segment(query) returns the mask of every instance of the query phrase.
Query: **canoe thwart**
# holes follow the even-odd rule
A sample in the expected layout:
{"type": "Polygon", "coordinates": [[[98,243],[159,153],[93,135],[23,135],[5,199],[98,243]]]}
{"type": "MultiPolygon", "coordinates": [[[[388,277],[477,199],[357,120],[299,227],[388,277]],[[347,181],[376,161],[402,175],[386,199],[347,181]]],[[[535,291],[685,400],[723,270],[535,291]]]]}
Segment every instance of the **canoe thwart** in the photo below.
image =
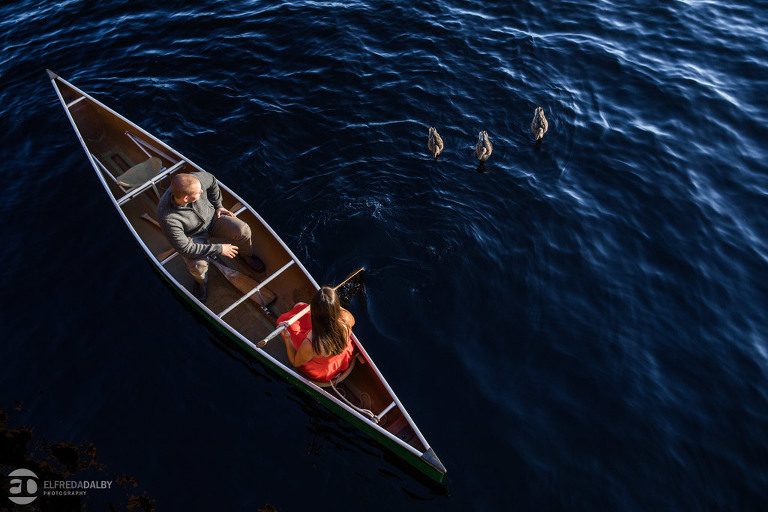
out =
{"type": "MultiPolygon", "coordinates": [[[[245,294],[250,292],[255,288],[259,287],[259,281],[225,265],[213,257],[209,260],[231,284],[239,291],[245,294]]],[[[268,306],[277,299],[277,295],[273,291],[266,287],[260,287],[259,291],[249,297],[254,302],[259,306],[264,307],[268,306]]]]}

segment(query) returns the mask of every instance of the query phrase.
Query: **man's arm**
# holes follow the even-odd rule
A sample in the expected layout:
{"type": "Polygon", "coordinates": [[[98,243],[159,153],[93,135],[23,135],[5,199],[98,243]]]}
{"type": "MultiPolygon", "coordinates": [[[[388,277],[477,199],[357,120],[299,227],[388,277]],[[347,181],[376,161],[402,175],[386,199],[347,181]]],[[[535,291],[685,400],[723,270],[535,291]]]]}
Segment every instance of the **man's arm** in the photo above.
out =
{"type": "Polygon", "coordinates": [[[160,222],[166,236],[173,247],[181,254],[190,258],[200,258],[222,254],[223,250],[222,244],[201,243],[197,243],[190,239],[185,233],[181,223],[173,219],[162,219],[160,222]]]}
{"type": "Polygon", "coordinates": [[[202,187],[206,192],[207,198],[214,207],[215,210],[219,210],[223,207],[222,200],[222,194],[216,178],[210,173],[205,172],[198,175],[198,178],[201,182],[202,187]]]}

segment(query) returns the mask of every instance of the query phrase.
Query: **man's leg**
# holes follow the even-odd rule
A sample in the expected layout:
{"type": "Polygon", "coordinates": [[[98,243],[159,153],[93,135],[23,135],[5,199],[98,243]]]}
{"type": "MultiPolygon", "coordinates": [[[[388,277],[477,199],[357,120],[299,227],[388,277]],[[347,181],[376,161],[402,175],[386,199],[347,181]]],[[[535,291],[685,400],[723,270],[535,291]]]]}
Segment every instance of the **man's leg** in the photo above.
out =
{"type": "Polygon", "coordinates": [[[208,231],[211,237],[220,238],[230,240],[233,244],[238,246],[238,255],[248,262],[252,268],[258,272],[264,272],[265,266],[261,259],[256,255],[251,238],[251,230],[248,224],[238,218],[229,216],[222,216],[217,219],[215,217],[208,231]]]}
{"type": "Polygon", "coordinates": [[[192,291],[193,294],[200,302],[205,303],[207,299],[207,285],[206,287],[208,267],[209,265],[207,259],[203,258],[197,259],[192,259],[182,256],[190,273],[195,281],[192,291]]]}
{"type": "Polygon", "coordinates": [[[189,271],[195,281],[201,284],[205,284],[207,281],[207,274],[209,265],[207,259],[204,258],[200,259],[190,259],[186,257],[183,257],[189,271]]]}
{"type": "Polygon", "coordinates": [[[238,246],[238,254],[243,257],[247,257],[253,253],[251,241],[251,230],[248,224],[235,217],[226,216],[222,215],[219,219],[214,218],[208,232],[211,237],[230,240],[233,244],[238,246]]]}
{"type": "MultiPolygon", "coordinates": [[[[192,291],[193,295],[204,304],[207,299],[207,274],[209,266],[207,258],[191,258],[181,255],[184,261],[195,282],[192,291]]],[[[203,243],[207,242],[207,235],[200,237],[189,238],[197,243],[203,243]]]]}

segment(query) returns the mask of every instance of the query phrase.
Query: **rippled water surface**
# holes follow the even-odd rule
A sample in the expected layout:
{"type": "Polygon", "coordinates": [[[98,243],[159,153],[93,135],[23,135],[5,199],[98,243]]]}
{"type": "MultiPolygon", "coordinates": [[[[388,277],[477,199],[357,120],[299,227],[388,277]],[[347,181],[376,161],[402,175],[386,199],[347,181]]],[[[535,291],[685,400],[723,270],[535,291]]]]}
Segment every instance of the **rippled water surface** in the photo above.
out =
{"type": "MultiPolygon", "coordinates": [[[[159,510],[253,510],[271,503],[277,510],[762,510],[768,506],[768,225],[768,105],[768,8],[763,4],[702,1],[628,2],[439,2],[166,2],[9,2],[0,8],[0,117],[2,124],[3,333],[0,352],[0,409],[8,413],[8,427],[27,426],[48,443],[92,444],[110,474],[131,476],[159,510]],[[321,283],[334,283],[356,267],[366,266],[364,294],[353,305],[357,333],[449,471],[443,487],[430,485],[372,442],[212,332],[158,279],[104,196],[46,77],[48,67],[206,167],[256,208],[321,283]],[[550,130],[537,146],[528,126],[536,106],[544,107],[550,130]],[[445,139],[445,152],[436,163],[426,152],[427,127],[435,126],[445,139]],[[472,152],[480,130],[487,130],[495,148],[481,169],[472,152]]],[[[104,507],[112,498],[106,491],[88,498],[89,509],[104,507]]]]}

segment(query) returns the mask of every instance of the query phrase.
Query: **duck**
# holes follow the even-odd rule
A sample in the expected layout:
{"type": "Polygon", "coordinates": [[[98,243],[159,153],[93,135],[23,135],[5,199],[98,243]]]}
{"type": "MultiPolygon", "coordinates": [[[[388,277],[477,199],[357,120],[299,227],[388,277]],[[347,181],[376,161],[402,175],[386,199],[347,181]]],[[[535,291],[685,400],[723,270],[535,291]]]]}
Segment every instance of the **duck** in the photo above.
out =
{"type": "Polygon", "coordinates": [[[478,141],[475,149],[475,153],[480,162],[485,162],[491,155],[493,148],[486,131],[479,132],[478,141]]]}
{"type": "Polygon", "coordinates": [[[537,142],[541,141],[548,128],[548,123],[543,111],[542,107],[538,106],[535,110],[533,119],[531,123],[531,130],[537,142]]]}
{"type": "Polygon", "coordinates": [[[434,127],[429,127],[428,144],[428,148],[430,152],[433,156],[436,161],[444,148],[444,144],[442,138],[434,127]]]}

